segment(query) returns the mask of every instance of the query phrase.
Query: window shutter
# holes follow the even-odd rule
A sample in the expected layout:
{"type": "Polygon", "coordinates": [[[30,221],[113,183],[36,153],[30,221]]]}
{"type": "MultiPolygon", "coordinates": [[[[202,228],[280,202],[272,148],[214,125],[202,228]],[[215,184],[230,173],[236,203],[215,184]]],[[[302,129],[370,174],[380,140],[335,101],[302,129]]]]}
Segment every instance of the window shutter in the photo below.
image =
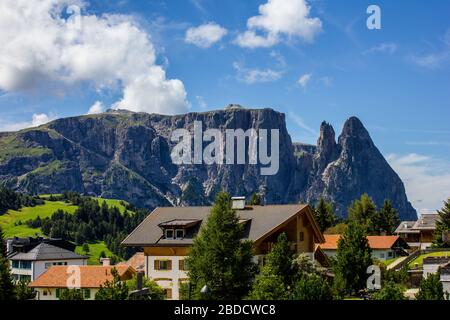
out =
{"type": "Polygon", "coordinates": [[[167,270],[172,270],[172,261],[170,260],[168,261],[167,262],[167,270]]]}
{"type": "Polygon", "coordinates": [[[185,261],[183,260],[179,260],[179,270],[180,270],[184,271],[185,269],[185,261]]]}
{"type": "Polygon", "coordinates": [[[160,270],[160,262],[159,264],[160,261],[159,260],[155,260],[154,263],[154,270],[160,270]]]}
{"type": "Polygon", "coordinates": [[[167,299],[172,299],[172,289],[166,289],[166,295],[167,299]]]}

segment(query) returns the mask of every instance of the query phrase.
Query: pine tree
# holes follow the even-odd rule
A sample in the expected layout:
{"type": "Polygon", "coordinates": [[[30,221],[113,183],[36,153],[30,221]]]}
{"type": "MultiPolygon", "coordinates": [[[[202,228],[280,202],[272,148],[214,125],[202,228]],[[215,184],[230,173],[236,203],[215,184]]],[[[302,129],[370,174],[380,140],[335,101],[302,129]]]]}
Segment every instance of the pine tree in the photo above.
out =
{"type": "Polygon", "coordinates": [[[332,203],[328,202],[325,201],[323,197],[321,197],[315,208],[314,212],[315,214],[315,218],[322,232],[331,227],[334,226],[337,220],[332,203]]]}
{"type": "Polygon", "coordinates": [[[338,242],[338,247],[334,267],[335,275],[336,289],[342,293],[347,293],[354,294],[366,287],[367,269],[372,263],[371,252],[372,252],[365,234],[365,229],[356,222],[351,222],[341,237],[338,242]]]}
{"type": "Polygon", "coordinates": [[[440,281],[440,277],[439,272],[435,274],[429,274],[426,279],[422,279],[420,286],[419,291],[416,295],[416,300],[444,300],[444,294],[442,282],[440,281]]]}
{"type": "Polygon", "coordinates": [[[397,227],[399,225],[400,221],[398,213],[396,209],[392,207],[392,204],[390,200],[385,200],[381,209],[377,212],[372,221],[371,228],[376,234],[386,233],[388,235],[392,235],[397,227]]]}
{"type": "Polygon", "coordinates": [[[443,235],[450,233],[450,197],[448,200],[444,202],[444,207],[440,210],[438,210],[439,218],[439,219],[436,223],[436,229],[434,235],[435,239],[434,237],[433,245],[436,247],[449,247],[450,243],[444,241],[443,235]]]}
{"type": "Polygon", "coordinates": [[[376,219],[377,209],[375,204],[372,199],[367,194],[363,194],[360,199],[354,200],[348,210],[348,217],[351,222],[355,222],[365,227],[367,232],[373,232],[372,227],[373,220],[376,219]]]}
{"type": "Polygon", "coordinates": [[[294,282],[297,271],[293,262],[294,260],[294,253],[291,248],[286,234],[282,233],[278,237],[277,241],[270,252],[265,256],[265,263],[260,272],[255,279],[250,296],[251,299],[261,300],[281,300],[289,298],[291,294],[291,290],[294,282]]]}
{"type": "Polygon", "coordinates": [[[242,241],[243,231],[243,227],[239,222],[237,215],[231,207],[231,198],[227,193],[221,192],[217,195],[216,201],[206,222],[195,239],[188,258],[189,269],[188,274],[192,290],[192,294],[191,298],[214,299],[214,300],[229,299],[233,300],[242,298],[248,294],[256,270],[255,265],[252,261],[252,243],[248,241],[242,241]],[[208,288],[208,293],[203,295],[199,292],[206,284],[208,288]]]}
{"type": "Polygon", "coordinates": [[[2,229],[0,227],[0,248],[1,246],[0,253],[0,301],[9,300],[16,300],[16,295],[15,288],[12,277],[10,271],[10,266],[9,262],[6,257],[6,249],[4,241],[4,237],[2,229]]]}

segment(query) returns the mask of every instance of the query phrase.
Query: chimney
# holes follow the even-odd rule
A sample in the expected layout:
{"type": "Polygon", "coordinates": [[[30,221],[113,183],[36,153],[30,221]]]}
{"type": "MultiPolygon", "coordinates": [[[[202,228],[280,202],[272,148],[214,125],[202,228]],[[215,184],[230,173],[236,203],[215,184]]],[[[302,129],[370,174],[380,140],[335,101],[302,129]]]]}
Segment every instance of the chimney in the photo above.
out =
{"type": "Polygon", "coordinates": [[[8,256],[11,252],[12,254],[13,248],[12,249],[13,239],[7,239],[6,244],[6,253],[8,256]]]}
{"type": "Polygon", "coordinates": [[[232,209],[239,210],[243,210],[245,207],[245,197],[241,196],[237,197],[232,197],[232,209]]]}
{"type": "Polygon", "coordinates": [[[109,258],[101,258],[100,261],[102,264],[102,266],[110,266],[111,264],[111,259],[109,258]]]}

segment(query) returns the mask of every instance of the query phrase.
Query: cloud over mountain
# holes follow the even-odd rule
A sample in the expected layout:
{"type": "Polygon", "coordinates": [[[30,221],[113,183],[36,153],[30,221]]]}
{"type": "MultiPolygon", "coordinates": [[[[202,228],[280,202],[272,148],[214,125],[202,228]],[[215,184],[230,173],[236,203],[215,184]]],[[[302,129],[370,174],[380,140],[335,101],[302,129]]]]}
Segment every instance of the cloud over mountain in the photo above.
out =
{"type": "Polygon", "coordinates": [[[188,108],[185,87],[179,79],[167,79],[165,70],[156,63],[155,49],[148,34],[140,27],[132,16],[115,14],[104,14],[100,16],[83,13],[88,3],[80,0],[46,0],[38,1],[16,0],[5,0],[0,2],[0,41],[2,45],[0,49],[0,89],[9,92],[63,92],[73,87],[87,84],[98,90],[112,90],[116,92],[123,92],[123,97],[115,103],[115,107],[137,111],[156,112],[169,114],[185,112],[188,108]]]}

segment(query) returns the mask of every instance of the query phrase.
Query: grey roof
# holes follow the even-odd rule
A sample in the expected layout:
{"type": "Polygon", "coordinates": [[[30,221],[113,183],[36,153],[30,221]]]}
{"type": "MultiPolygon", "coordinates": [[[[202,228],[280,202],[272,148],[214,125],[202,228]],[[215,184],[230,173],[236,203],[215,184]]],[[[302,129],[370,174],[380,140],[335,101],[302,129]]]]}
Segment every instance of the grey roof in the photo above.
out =
{"type": "Polygon", "coordinates": [[[41,243],[33,249],[26,253],[17,253],[12,255],[7,258],[10,260],[26,260],[30,261],[53,260],[60,260],[85,259],[88,257],[80,255],[68,250],[45,243],[41,243]]]}
{"type": "Polygon", "coordinates": [[[416,222],[417,221],[402,221],[399,225],[395,231],[396,234],[403,233],[419,233],[419,230],[416,230],[412,229],[416,222]]]}
{"type": "MultiPolygon", "coordinates": [[[[205,222],[209,214],[212,207],[165,207],[161,208],[157,208],[150,214],[143,221],[121,244],[128,246],[144,246],[148,245],[159,246],[184,246],[192,244],[194,238],[198,231],[205,222]],[[158,226],[162,223],[180,219],[201,220],[195,227],[187,230],[185,238],[181,239],[164,239],[162,229],[158,226]]],[[[275,229],[301,212],[305,212],[313,222],[312,213],[308,205],[295,204],[293,205],[277,205],[255,206],[246,206],[245,209],[236,211],[241,222],[246,221],[244,239],[248,239],[253,241],[257,241],[275,229]]],[[[313,227],[316,231],[318,242],[324,242],[323,237],[318,228],[316,223],[312,222],[313,227]]]]}
{"type": "Polygon", "coordinates": [[[434,230],[436,227],[436,222],[439,218],[439,214],[423,214],[416,222],[413,227],[413,229],[422,230],[434,230]]]}

